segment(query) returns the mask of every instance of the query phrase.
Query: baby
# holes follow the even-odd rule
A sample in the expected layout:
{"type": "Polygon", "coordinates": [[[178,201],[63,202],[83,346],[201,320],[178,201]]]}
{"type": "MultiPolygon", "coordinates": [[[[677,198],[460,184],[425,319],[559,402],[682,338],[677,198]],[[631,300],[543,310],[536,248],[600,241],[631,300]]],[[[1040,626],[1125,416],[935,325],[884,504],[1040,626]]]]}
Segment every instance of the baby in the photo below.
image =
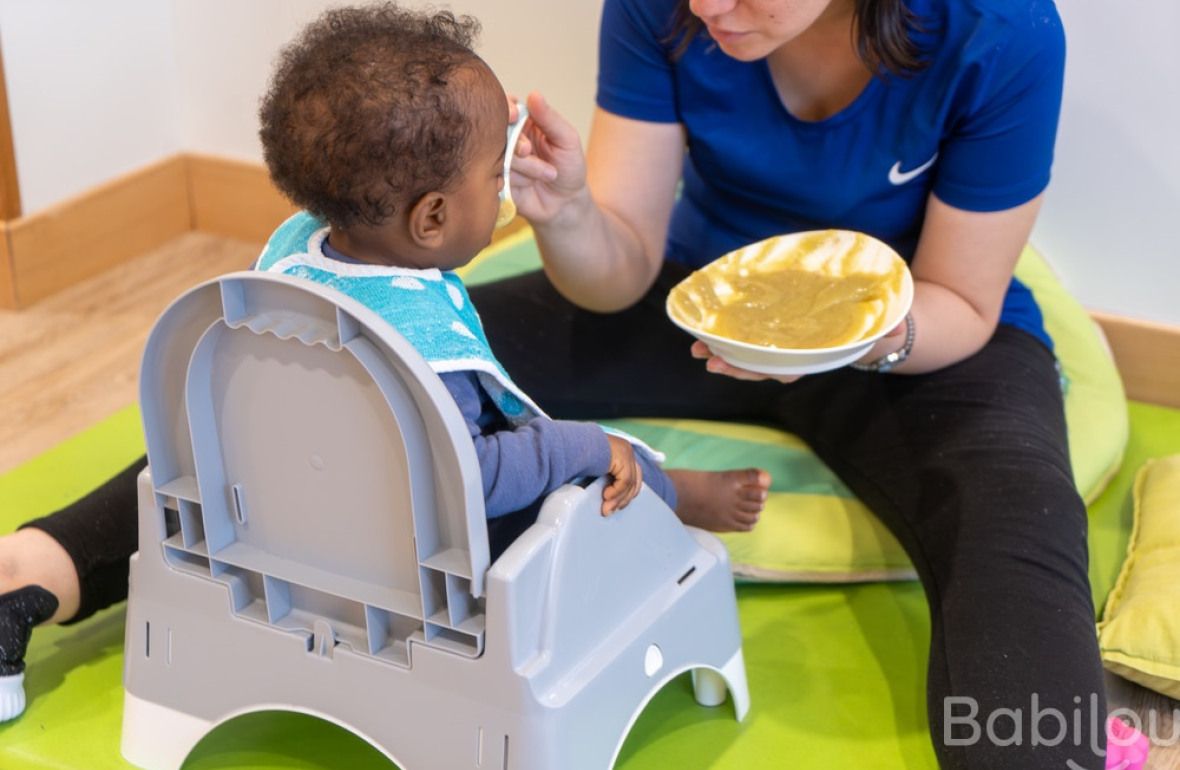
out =
{"type": "Polygon", "coordinates": [[[581,476],[608,476],[601,510],[605,516],[628,505],[645,482],[688,523],[716,530],[751,529],[765,500],[769,477],[764,471],[662,471],[650,451],[595,424],[549,419],[515,386],[494,357],[461,281],[451,271],[469,262],[490,242],[499,210],[509,115],[507,96],[492,71],[471,49],[478,22],[446,12],[430,15],[388,5],[331,10],[306,29],[283,53],[261,108],[261,135],[266,162],[277,187],[306,211],[285,222],[272,237],[255,268],[299,276],[340,289],[390,321],[431,364],[458,405],[472,437],[481,469],[493,556],[534,520],[541,500],[559,486],[581,476]]]}
{"type": "MultiPolygon", "coordinates": [[[[304,210],[277,229],[256,268],[301,276],[345,291],[390,321],[430,362],[459,407],[473,439],[481,471],[493,558],[535,520],[540,501],[559,485],[580,477],[608,476],[601,511],[608,515],[628,505],[645,481],[687,523],[715,530],[750,530],[762,509],[770,479],[764,471],[663,471],[645,449],[594,424],[548,419],[511,381],[492,354],[463,285],[451,271],[469,262],[491,239],[502,189],[508,115],[507,97],[489,67],[470,50],[477,23],[445,13],[426,15],[388,5],[332,10],[308,27],[283,53],[261,109],[261,136],[269,171],[279,187],[304,210]]],[[[17,716],[24,708],[24,655],[34,625],[73,614],[59,609],[59,595],[78,597],[77,558],[40,529],[30,528],[0,539],[10,547],[0,549],[0,722],[17,716]]],[[[97,498],[105,537],[128,541],[119,552],[135,550],[134,511],[106,510],[104,498],[97,498]]],[[[115,589],[126,563],[89,565],[117,576],[101,583],[115,589]]],[[[132,487],[140,465],[126,469],[112,488],[132,487]]]]}

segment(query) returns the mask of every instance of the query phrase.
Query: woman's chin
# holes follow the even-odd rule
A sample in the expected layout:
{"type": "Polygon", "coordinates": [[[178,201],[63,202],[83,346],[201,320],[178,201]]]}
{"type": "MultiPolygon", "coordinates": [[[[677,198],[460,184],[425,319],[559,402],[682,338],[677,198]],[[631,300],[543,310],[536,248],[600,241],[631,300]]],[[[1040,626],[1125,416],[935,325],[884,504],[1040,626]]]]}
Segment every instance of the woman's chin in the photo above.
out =
{"type": "Polygon", "coordinates": [[[750,62],[762,59],[769,55],[772,49],[751,33],[732,34],[728,33],[710,33],[711,38],[722,52],[734,59],[745,62],[750,62]]]}

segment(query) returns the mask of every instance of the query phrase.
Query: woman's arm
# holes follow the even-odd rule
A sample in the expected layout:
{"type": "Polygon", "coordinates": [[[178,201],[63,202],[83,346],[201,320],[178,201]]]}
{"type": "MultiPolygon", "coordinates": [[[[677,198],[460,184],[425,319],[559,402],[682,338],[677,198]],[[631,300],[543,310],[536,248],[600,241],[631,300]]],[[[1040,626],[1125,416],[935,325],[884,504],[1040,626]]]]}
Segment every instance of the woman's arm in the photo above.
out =
{"type": "MultiPolygon", "coordinates": [[[[953,208],[931,195],[927,205],[925,221],[911,268],[915,282],[915,298],[912,312],[917,332],[912,353],[906,361],[893,371],[904,373],[921,373],[936,370],[958,362],[978,352],[994,333],[1016,263],[1027,241],[1043,198],[1039,195],[1029,202],[1005,211],[980,213],[953,208]]],[[[901,340],[895,337],[878,343],[863,360],[872,361],[900,347],[901,340]]]]}
{"type": "Polygon", "coordinates": [[[536,93],[529,95],[530,122],[512,165],[512,195],[521,214],[532,223],[548,277],[560,293],[579,306],[602,312],[620,310],[636,302],[649,289],[659,271],[677,184],[681,175],[685,142],[680,124],[644,122],[621,117],[599,109],[595,111],[588,151],[584,157],[576,131],[536,93]]]}

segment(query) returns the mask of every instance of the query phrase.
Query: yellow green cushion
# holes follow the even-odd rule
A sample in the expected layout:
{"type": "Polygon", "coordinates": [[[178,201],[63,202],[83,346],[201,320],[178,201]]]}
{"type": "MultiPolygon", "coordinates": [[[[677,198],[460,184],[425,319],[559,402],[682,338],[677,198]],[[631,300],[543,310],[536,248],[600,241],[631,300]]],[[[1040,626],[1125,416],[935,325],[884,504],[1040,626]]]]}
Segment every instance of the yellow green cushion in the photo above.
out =
{"type": "Polygon", "coordinates": [[[1099,638],[1104,665],[1114,673],[1173,698],[1180,698],[1180,454],[1148,462],[1137,475],[1134,490],[1134,522],[1126,558],[1099,625],[1099,638]]]}
{"type": "MultiPolygon", "coordinates": [[[[774,480],[765,515],[753,533],[724,535],[736,575],[749,580],[829,582],[913,579],[913,568],[896,539],[796,437],[767,427],[686,420],[628,419],[610,423],[635,434],[667,454],[669,467],[716,469],[757,465],[769,469],[774,480]]],[[[1066,407],[1075,480],[1084,499],[1092,502],[1119,466],[1128,437],[1128,422],[1124,392],[1112,359],[1097,328],[1085,310],[1065,291],[1044,261],[1029,247],[1022,257],[1016,273],[1037,297],[1068,380],[1066,407]]],[[[462,272],[470,284],[485,282],[537,268],[540,260],[530,232],[524,231],[495,245],[462,272]]]]}
{"type": "Polygon", "coordinates": [[[1109,349],[1099,328],[1080,303],[1069,294],[1040,255],[1033,248],[1027,247],[1017,267],[1016,274],[1032,291],[1043,313],[1046,328],[1054,343],[1056,353],[1068,381],[1065,402],[1071,457],[1076,486],[1087,504],[1094,501],[1120,467],[1128,439],[1129,423],[1124,388],[1109,349]]]}

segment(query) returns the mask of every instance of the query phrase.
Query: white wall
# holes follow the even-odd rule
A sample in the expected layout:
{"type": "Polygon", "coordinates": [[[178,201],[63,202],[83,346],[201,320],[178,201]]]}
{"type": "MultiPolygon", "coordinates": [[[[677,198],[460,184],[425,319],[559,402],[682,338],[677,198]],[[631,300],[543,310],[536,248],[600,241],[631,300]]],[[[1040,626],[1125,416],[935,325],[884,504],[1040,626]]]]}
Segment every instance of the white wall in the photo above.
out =
{"type": "Polygon", "coordinates": [[[173,53],[172,4],[157,0],[0,0],[0,32],[23,211],[31,213],[179,150],[175,57],[173,53]]]}
{"type": "Polygon", "coordinates": [[[1033,241],[1046,253],[1065,283],[1088,308],[1180,326],[1180,141],[1176,138],[1180,119],[1180,49],[1175,39],[1180,26],[1180,4],[1175,0],[1137,0],[1131,4],[1092,0],[1057,0],[1067,33],[1066,84],[1053,178],[1033,241]]]}
{"type": "MultiPolygon", "coordinates": [[[[181,149],[260,162],[256,112],[277,51],[307,22],[337,1],[317,0],[0,0],[0,29],[23,210],[30,214],[181,149]]],[[[602,0],[460,0],[443,6],[479,17],[484,25],[478,49],[511,91],[541,90],[584,132],[589,128],[596,61],[596,28],[602,0]]],[[[424,0],[410,0],[409,5],[428,6],[424,0]]]]}
{"type": "MultiPolygon", "coordinates": [[[[24,208],[29,213],[180,149],[259,161],[256,110],[276,52],[299,28],[333,1],[321,0],[0,0],[0,27],[24,208]]],[[[1180,146],[1172,136],[1180,122],[1180,48],[1172,39],[1180,25],[1180,4],[1173,0],[1140,0],[1129,6],[1095,0],[1058,0],[1069,40],[1066,90],[1054,178],[1034,240],[1057,268],[1064,282],[1089,307],[1180,326],[1180,258],[1172,228],[1180,226],[1180,146]]],[[[479,49],[510,91],[542,90],[585,135],[590,123],[596,65],[596,28],[602,0],[452,0],[449,7],[478,16],[485,26],[479,49]]]]}
{"type": "Polygon", "coordinates": [[[264,92],[273,61],[281,45],[294,36],[301,27],[325,8],[337,3],[317,0],[172,0],[175,11],[175,52],[178,74],[178,89],[183,95],[180,109],[181,141],[186,150],[259,162],[263,159],[257,136],[259,100],[264,92]]]}
{"type": "MultiPolygon", "coordinates": [[[[176,54],[180,79],[182,143],[189,150],[261,162],[261,150],[257,137],[257,108],[278,49],[319,12],[338,3],[324,0],[172,0],[176,10],[176,54]]],[[[586,135],[592,111],[597,55],[597,26],[602,0],[455,0],[446,4],[408,0],[407,6],[441,6],[479,18],[483,29],[477,49],[501,79],[507,90],[523,95],[530,90],[540,90],[586,135]]]]}

